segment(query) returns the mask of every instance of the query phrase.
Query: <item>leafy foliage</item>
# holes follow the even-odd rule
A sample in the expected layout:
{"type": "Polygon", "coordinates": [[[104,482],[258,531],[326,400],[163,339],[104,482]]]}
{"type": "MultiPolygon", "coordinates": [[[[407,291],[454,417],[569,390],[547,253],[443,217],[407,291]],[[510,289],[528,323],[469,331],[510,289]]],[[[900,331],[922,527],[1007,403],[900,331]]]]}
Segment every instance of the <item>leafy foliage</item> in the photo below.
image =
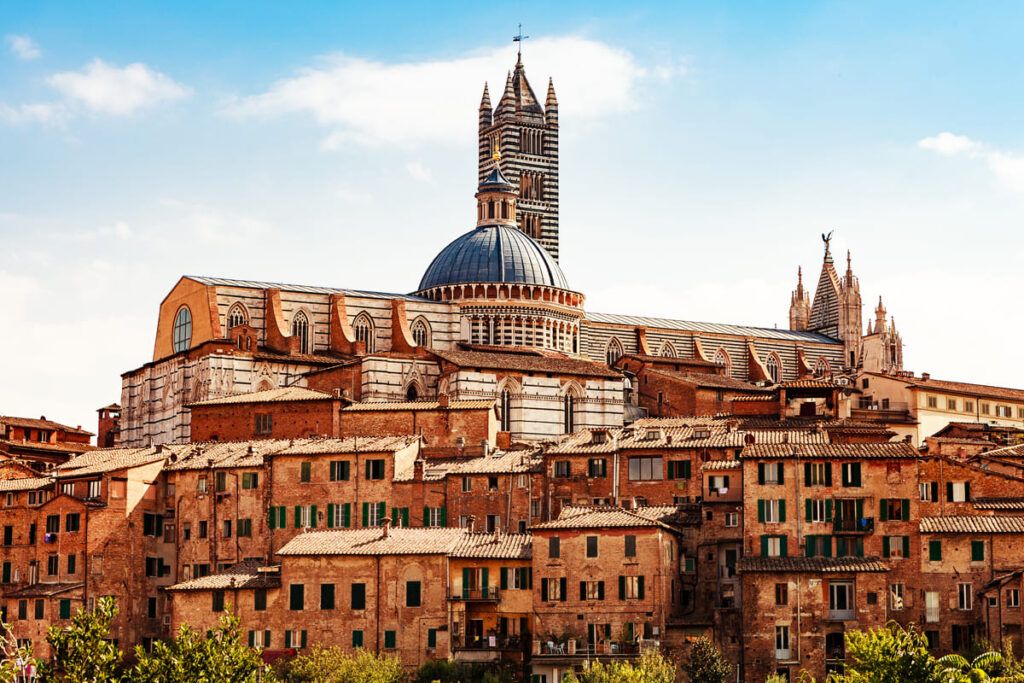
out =
{"type": "Polygon", "coordinates": [[[884,626],[866,631],[851,631],[846,634],[847,669],[844,675],[830,677],[830,681],[849,683],[933,683],[937,682],[937,663],[928,650],[926,637],[912,625],[906,629],[893,621],[884,626]]]}
{"type": "Polygon", "coordinates": [[[425,664],[418,669],[413,678],[413,683],[432,683],[437,680],[443,683],[510,683],[515,679],[509,668],[496,665],[468,664],[462,664],[444,660],[437,660],[425,664]]]}
{"type": "Polygon", "coordinates": [[[15,683],[19,672],[18,661],[24,664],[33,661],[31,647],[25,648],[19,646],[9,624],[0,622],[0,683],[15,683]]]}
{"type": "Polygon", "coordinates": [[[655,651],[649,651],[633,662],[613,662],[607,663],[595,662],[579,673],[569,673],[562,679],[566,683],[673,683],[676,679],[676,670],[674,665],[659,653],[655,651]]]}
{"type": "Polygon", "coordinates": [[[93,611],[80,610],[73,616],[71,627],[50,626],[46,637],[53,653],[54,666],[41,668],[42,680],[64,683],[89,683],[115,681],[121,680],[122,652],[110,641],[110,626],[117,612],[116,601],[110,596],[99,598],[93,611]]]}
{"type": "Polygon", "coordinates": [[[694,643],[688,660],[683,663],[682,668],[691,683],[724,683],[730,678],[732,671],[732,666],[709,638],[701,637],[694,643]]]}
{"type": "Polygon", "coordinates": [[[183,625],[173,640],[156,642],[149,653],[140,647],[136,648],[137,663],[131,672],[131,680],[155,683],[194,683],[198,681],[214,681],[226,683],[254,683],[260,679],[260,673],[267,669],[257,651],[242,644],[239,618],[227,611],[221,618],[217,628],[203,634],[183,625]]]}
{"type": "Polygon", "coordinates": [[[399,683],[403,680],[404,672],[402,664],[396,657],[385,655],[377,655],[361,648],[354,653],[348,653],[339,647],[327,647],[316,645],[307,653],[290,660],[279,673],[282,680],[289,683],[399,683]]]}

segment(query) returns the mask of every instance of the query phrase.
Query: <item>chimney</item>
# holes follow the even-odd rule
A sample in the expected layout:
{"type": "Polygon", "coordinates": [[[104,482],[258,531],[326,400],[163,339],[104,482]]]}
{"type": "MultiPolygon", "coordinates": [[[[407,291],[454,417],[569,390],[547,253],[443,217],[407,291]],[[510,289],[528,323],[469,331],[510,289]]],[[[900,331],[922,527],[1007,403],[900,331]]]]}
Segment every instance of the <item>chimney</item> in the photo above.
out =
{"type": "Polygon", "coordinates": [[[423,477],[424,461],[418,458],[414,462],[414,481],[422,481],[423,477]]]}
{"type": "Polygon", "coordinates": [[[163,445],[158,443],[155,447],[155,453],[160,454],[163,452],[163,445]]]}
{"type": "Polygon", "coordinates": [[[468,528],[469,532],[473,532],[475,527],[476,518],[475,515],[470,515],[468,518],[468,528]]]}
{"type": "Polygon", "coordinates": [[[445,393],[438,394],[438,403],[440,407],[444,408],[448,408],[450,404],[450,399],[449,394],[445,393]]]}
{"type": "Polygon", "coordinates": [[[252,456],[254,452],[254,448],[252,444],[249,444],[247,448],[247,454],[252,456]]]}
{"type": "Polygon", "coordinates": [[[490,451],[490,445],[488,439],[481,440],[481,445],[482,453],[483,457],[487,457],[491,454],[490,451]]]}
{"type": "Polygon", "coordinates": [[[389,537],[389,532],[391,523],[390,519],[385,519],[381,526],[382,530],[382,539],[385,539],[389,537]]]}
{"type": "Polygon", "coordinates": [[[924,373],[921,373],[921,379],[922,381],[926,381],[930,380],[930,373],[926,372],[922,372],[924,373]]]}
{"type": "Polygon", "coordinates": [[[332,394],[335,398],[341,398],[341,387],[337,387],[333,389],[332,394]]]}

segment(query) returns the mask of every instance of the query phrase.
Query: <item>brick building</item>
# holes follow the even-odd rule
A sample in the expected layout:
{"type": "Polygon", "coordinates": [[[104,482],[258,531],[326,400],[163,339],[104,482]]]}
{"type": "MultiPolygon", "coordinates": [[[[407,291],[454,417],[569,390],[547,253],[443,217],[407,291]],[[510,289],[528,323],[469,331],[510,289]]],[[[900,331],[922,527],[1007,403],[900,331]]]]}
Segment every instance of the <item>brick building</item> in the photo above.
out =
{"type": "Polygon", "coordinates": [[[70,458],[92,449],[91,441],[92,433],[77,427],[72,427],[48,420],[43,416],[38,419],[8,416],[0,416],[0,453],[18,458],[40,472],[66,461],[70,458]]]}

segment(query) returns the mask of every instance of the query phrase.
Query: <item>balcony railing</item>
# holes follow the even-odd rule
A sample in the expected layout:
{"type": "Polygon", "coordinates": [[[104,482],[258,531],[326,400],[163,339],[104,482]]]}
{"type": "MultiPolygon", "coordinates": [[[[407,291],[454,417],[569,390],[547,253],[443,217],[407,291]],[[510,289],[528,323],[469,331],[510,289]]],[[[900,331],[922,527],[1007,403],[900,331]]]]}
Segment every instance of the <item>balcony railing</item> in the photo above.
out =
{"type": "Polygon", "coordinates": [[[726,579],[732,579],[737,577],[737,571],[735,565],[719,565],[719,578],[726,579]]]}
{"type": "Polygon", "coordinates": [[[841,518],[837,517],[833,519],[833,533],[848,533],[861,534],[872,533],[874,530],[874,518],[870,517],[858,518],[841,518]]]}
{"type": "Polygon", "coordinates": [[[855,614],[853,609],[829,609],[828,614],[828,619],[832,621],[849,621],[855,619],[855,614]]]}
{"type": "Polygon", "coordinates": [[[520,650],[524,648],[527,641],[517,636],[496,636],[485,635],[481,636],[470,636],[464,641],[459,637],[453,638],[453,649],[458,650],[520,650]]]}
{"type": "Polygon", "coordinates": [[[489,587],[464,588],[460,591],[452,591],[449,595],[449,600],[454,601],[479,601],[496,602],[500,600],[500,592],[499,588],[495,586],[489,587]]]}

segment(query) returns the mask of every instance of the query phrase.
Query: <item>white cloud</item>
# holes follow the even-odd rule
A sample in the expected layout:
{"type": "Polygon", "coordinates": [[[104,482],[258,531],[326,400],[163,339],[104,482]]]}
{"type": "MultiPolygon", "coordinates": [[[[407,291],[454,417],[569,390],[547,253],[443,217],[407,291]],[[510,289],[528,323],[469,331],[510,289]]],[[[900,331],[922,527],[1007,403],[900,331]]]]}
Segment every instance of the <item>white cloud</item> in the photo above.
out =
{"type": "MultiPolygon", "coordinates": [[[[509,47],[487,49],[451,59],[391,64],[336,54],[323,58],[320,64],[302,69],[295,76],[278,81],[264,93],[238,99],[226,105],[225,113],[237,116],[276,116],[293,113],[310,115],[322,126],[332,129],[320,147],[331,151],[350,144],[467,143],[465,132],[475,119],[483,83],[489,79],[492,105],[496,105],[504,90],[505,74],[514,63],[509,47]]],[[[572,105],[560,111],[561,117],[575,119],[596,118],[635,108],[641,83],[648,80],[666,80],[687,72],[683,62],[648,68],[640,65],[631,53],[585,37],[567,36],[533,41],[526,60],[528,76],[541,103],[546,97],[548,74],[554,75],[559,98],[572,105]]]]}
{"type": "Polygon", "coordinates": [[[81,105],[95,112],[114,115],[129,115],[143,108],[184,98],[191,93],[190,89],[142,63],[135,63],[122,67],[109,64],[99,59],[95,59],[81,70],[56,73],[47,78],[47,83],[58,91],[68,100],[81,105]]]}
{"type": "Polygon", "coordinates": [[[430,170],[419,161],[411,161],[406,164],[406,170],[412,178],[418,181],[426,183],[433,183],[433,176],[430,170]]]}
{"type": "Polygon", "coordinates": [[[133,238],[134,232],[128,223],[123,221],[118,221],[111,225],[102,226],[93,230],[84,230],[73,235],[72,238],[78,241],[89,242],[100,240],[127,240],[133,238]]]}
{"type": "Polygon", "coordinates": [[[996,149],[968,137],[947,132],[943,132],[935,136],[923,139],[918,142],[919,147],[947,156],[963,156],[984,161],[997,180],[1005,187],[1014,193],[1024,193],[1024,156],[996,149]]]}
{"type": "Polygon", "coordinates": [[[948,156],[975,151],[981,146],[978,143],[965,136],[955,134],[948,132],[943,132],[935,136],[922,139],[918,143],[919,147],[948,156]]]}
{"type": "Polygon", "coordinates": [[[271,225],[262,220],[231,211],[199,204],[194,204],[172,199],[163,199],[159,204],[179,211],[180,215],[173,219],[174,229],[181,229],[190,233],[199,241],[210,244],[231,244],[237,241],[264,236],[271,232],[271,225]]]}
{"type": "Polygon", "coordinates": [[[0,102],[0,121],[14,124],[29,123],[60,124],[65,120],[68,112],[61,103],[30,103],[12,106],[0,102]]]}
{"type": "Polygon", "coordinates": [[[23,61],[30,61],[38,58],[43,54],[37,43],[31,37],[20,35],[7,35],[5,39],[9,49],[16,58],[23,61]]]}

